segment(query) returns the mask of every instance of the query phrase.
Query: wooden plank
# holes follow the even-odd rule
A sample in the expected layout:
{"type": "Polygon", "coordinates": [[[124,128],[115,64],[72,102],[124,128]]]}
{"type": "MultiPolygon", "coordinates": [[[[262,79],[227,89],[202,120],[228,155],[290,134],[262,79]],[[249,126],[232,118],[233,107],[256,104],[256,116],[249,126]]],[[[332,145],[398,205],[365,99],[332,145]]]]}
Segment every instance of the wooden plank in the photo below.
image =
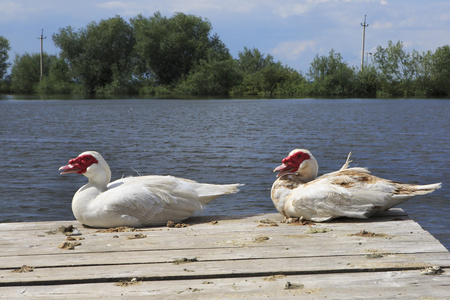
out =
{"type": "Polygon", "coordinates": [[[334,273],[352,273],[374,271],[374,272],[419,269],[435,265],[448,268],[450,264],[448,254],[438,253],[431,254],[389,254],[379,258],[370,258],[366,256],[346,256],[291,258],[230,260],[216,261],[201,261],[183,264],[167,263],[139,264],[82,266],[78,267],[70,267],[70,272],[65,268],[35,268],[33,272],[17,273],[10,270],[0,270],[0,286],[16,285],[80,283],[114,281],[135,277],[149,281],[154,281],[163,279],[172,280],[187,279],[262,276],[268,276],[278,274],[311,274],[334,273]]]}
{"type": "MultiPolygon", "coordinates": [[[[11,270],[19,268],[23,265],[33,266],[34,268],[43,267],[80,266],[137,264],[142,263],[167,263],[172,262],[178,259],[189,258],[195,258],[200,261],[207,261],[241,259],[287,258],[295,258],[321,256],[358,255],[363,256],[381,254],[379,255],[392,254],[413,254],[418,253],[417,245],[412,242],[408,244],[409,250],[402,251],[394,247],[391,249],[379,247],[375,240],[361,245],[353,243],[343,243],[339,245],[340,250],[328,251],[328,253],[333,252],[332,254],[326,254],[315,250],[315,246],[310,244],[306,247],[301,248],[297,245],[293,246],[265,246],[238,248],[218,248],[210,249],[206,248],[202,249],[182,249],[147,251],[129,251],[93,253],[84,252],[80,253],[68,252],[55,255],[32,255],[28,256],[14,255],[0,258],[0,264],[1,268],[11,270]]],[[[422,252],[431,254],[442,252],[422,252]]],[[[326,239],[320,239],[325,243],[326,239]]]]}
{"type": "Polygon", "coordinates": [[[69,253],[65,250],[59,249],[58,245],[65,241],[66,237],[60,233],[52,234],[45,233],[58,228],[53,227],[45,229],[17,231],[12,236],[0,235],[0,266],[11,265],[9,257],[19,254],[26,260],[25,256],[42,257],[42,255],[60,254],[67,255],[84,253],[89,253],[147,251],[151,250],[156,251],[189,249],[232,248],[242,248],[257,247],[264,243],[264,248],[272,246],[284,246],[290,253],[297,248],[305,253],[316,253],[320,250],[323,255],[335,255],[352,253],[356,254],[376,250],[386,252],[434,252],[447,250],[434,237],[424,230],[416,223],[410,220],[376,222],[368,221],[358,223],[348,222],[338,222],[322,224],[316,224],[312,226],[298,226],[276,222],[278,226],[260,227],[266,225],[260,223],[261,217],[239,222],[220,222],[216,225],[202,223],[179,229],[158,228],[144,229],[138,232],[104,233],[98,233],[96,229],[80,228],[83,240],[79,241],[82,245],[69,253]],[[377,233],[380,237],[371,238],[354,236],[362,230],[377,233]],[[127,239],[138,233],[146,234],[146,238],[133,240],[127,239]],[[327,232],[315,234],[307,233],[311,228],[321,230],[331,230],[327,232]],[[422,241],[420,250],[416,247],[418,239],[422,241]],[[262,241],[258,243],[258,238],[269,238],[262,241]],[[327,247],[321,247],[322,243],[327,243],[327,247]]]}
{"type": "MultiPolygon", "coordinates": [[[[264,235],[268,240],[257,241],[262,235],[256,234],[239,240],[232,240],[227,236],[214,243],[214,247],[207,244],[204,239],[190,240],[189,245],[197,244],[198,248],[186,248],[184,240],[178,240],[183,244],[181,248],[146,250],[146,244],[140,242],[137,248],[129,249],[119,244],[108,246],[108,239],[102,246],[94,245],[97,241],[93,241],[88,245],[82,240],[82,245],[72,250],[57,249],[57,242],[50,245],[48,251],[53,253],[22,255],[15,255],[20,252],[1,254],[0,261],[1,268],[13,269],[25,265],[37,267],[52,267],[69,265],[74,266],[112,264],[150,263],[169,262],[182,258],[196,258],[203,261],[214,260],[271,258],[321,256],[356,255],[366,255],[376,253],[397,253],[401,254],[428,253],[438,253],[446,250],[432,245],[433,239],[422,238],[426,245],[418,247],[417,240],[412,235],[407,241],[403,238],[367,238],[344,235],[343,237],[335,237],[325,234],[317,234],[313,236],[293,235],[278,235],[268,234],[264,235]]],[[[122,236],[123,243],[135,243],[135,240],[128,240],[122,236]]],[[[46,247],[39,247],[44,251],[46,247]]],[[[117,240],[111,237],[111,241],[117,240]]],[[[187,240],[193,237],[186,237],[187,240]]]]}
{"type": "Polygon", "coordinates": [[[447,299],[450,292],[450,269],[445,269],[443,275],[433,276],[420,275],[417,270],[380,272],[364,272],[356,274],[351,273],[304,275],[282,275],[259,277],[202,279],[185,280],[139,281],[135,284],[126,285],[117,285],[113,282],[55,285],[30,286],[0,287],[0,294],[6,299],[28,297],[42,299],[87,299],[101,296],[109,299],[137,297],[144,297],[148,299],[232,299],[238,298],[255,299],[304,299],[347,299],[351,298],[364,299],[447,299]],[[298,288],[286,289],[287,282],[298,288]]]}

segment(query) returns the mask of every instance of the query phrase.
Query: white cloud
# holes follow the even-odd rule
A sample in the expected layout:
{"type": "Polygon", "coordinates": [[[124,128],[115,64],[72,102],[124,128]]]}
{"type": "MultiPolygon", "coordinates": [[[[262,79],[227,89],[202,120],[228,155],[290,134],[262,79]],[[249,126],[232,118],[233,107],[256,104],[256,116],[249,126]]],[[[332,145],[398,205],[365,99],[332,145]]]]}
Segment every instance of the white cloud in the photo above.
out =
{"type": "Polygon", "coordinates": [[[98,4],[97,7],[116,11],[120,11],[120,15],[126,15],[142,13],[146,15],[150,15],[159,10],[163,14],[172,14],[178,12],[197,14],[208,13],[229,12],[246,13],[251,11],[259,6],[259,2],[255,1],[249,1],[231,0],[227,1],[219,0],[193,0],[191,1],[181,0],[161,1],[153,0],[138,0],[134,1],[108,1],[98,4]]]}
{"type": "Polygon", "coordinates": [[[450,13],[445,12],[444,14],[444,12],[439,16],[438,17],[440,21],[449,21],[450,19],[450,13]]]}
{"type": "Polygon", "coordinates": [[[295,60],[299,58],[303,52],[310,50],[312,51],[314,47],[315,43],[314,41],[310,40],[308,41],[289,41],[281,43],[274,49],[270,52],[273,54],[281,58],[284,58],[290,60],[295,60]]]}
{"type": "Polygon", "coordinates": [[[0,15],[0,23],[4,23],[16,20],[26,20],[27,14],[25,13],[28,9],[21,4],[16,1],[1,1],[0,6],[1,4],[0,15]]]}
{"type": "Polygon", "coordinates": [[[146,9],[147,5],[144,4],[139,2],[133,1],[108,1],[110,2],[105,2],[97,4],[95,6],[102,9],[107,9],[115,12],[115,14],[119,15],[122,17],[126,16],[130,17],[131,16],[135,16],[141,13],[145,13],[142,11],[146,9]]]}
{"type": "Polygon", "coordinates": [[[123,9],[133,5],[133,3],[128,3],[128,6],[127,3],[120,1],[109,1],[111,2],[106,2],[95,5],[101,8],[112,9],[123,9]]]}
{"type": "Polygon", "coordinates": [[[172,2],[171,8],[172,6],[175,9],[176,6],[176,11],[180,11],[180,7],[182,11],[194,12],[197,11],[219,11],[232,12],[243,13],[250,12],[258,7],[259,1],[250,1],[230,0],[226,1],[222,0],[197,0],[193,1],[177,0],[172,2]]]}
{"type": "Polygon", "coordinates": [[[372,26],[373,29],[390,29],[394,26],[393,25],[392,23],[388,21],[384,22],[377,22],[379,21],[375,22],[372,26]]]}
{"type": "Polygon", "coordinates": [[[312,9],[314,5],[308,4],[309,3],[299,4],[295,4],[292,6],[288,5],[284,5],[282,2],[283,5],[279,5],[274,9],[274,13],[282,18],[289,18],[287,17],[302,15],[306,13],[312,9]]]}

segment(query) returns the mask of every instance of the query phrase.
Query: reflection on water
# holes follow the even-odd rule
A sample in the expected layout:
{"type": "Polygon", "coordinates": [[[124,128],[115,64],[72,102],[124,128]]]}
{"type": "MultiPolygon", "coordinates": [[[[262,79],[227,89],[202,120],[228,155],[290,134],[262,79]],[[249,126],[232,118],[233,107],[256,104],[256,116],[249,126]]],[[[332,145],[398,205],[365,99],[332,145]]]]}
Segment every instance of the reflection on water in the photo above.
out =
{"type": "Polygon", "coordinates": [[[70,201],[77,189],[87,181],[84,176],[71,175],[59,176],[58,167],[85,150],[98,150],[111,165],[113,180],[125,175],[146,174],[169,174],[209,183],[246,183],[240,193],[219,198],[212,202],[202,214],[223,215],[276,212],[270,199],[270,187],[276,175],[271,171],[294,148],[306,148],[312,151],[320,165],[320,174],[341,168],[349,151],[353,152],[353,165],[369,167],[373,174],[398,181],[423,184],[443,181],[443,188],[430,195],[417,197],[401,205],[412,217],[450,248],[448,184],[444,180],[449,177],[449,100],[303,100],[75,100],[53,101],[0,101],[0,136],[2,171],[0,207],[0,222],[8,222],[73,219],[70,201]]]}

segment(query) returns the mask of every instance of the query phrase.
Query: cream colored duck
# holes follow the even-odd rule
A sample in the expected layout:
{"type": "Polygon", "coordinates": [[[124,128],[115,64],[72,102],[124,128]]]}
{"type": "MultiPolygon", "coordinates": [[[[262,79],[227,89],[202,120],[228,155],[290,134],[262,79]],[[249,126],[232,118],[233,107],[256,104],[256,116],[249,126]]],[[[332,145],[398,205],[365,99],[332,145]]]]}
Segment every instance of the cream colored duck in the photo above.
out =
{"type": "Polygon", "coordinates": [[[346,162],[340,170],[317,177],[319,166],[311,152],[305,149],[297,149],[290,152],[288,156],[282,160],[282,164],[274,169],[278,178],[274,183],[271,190],[271,198],[277,210],[287,218],[300,218],[317,222],[327,221],[338,217],[361,218],[366,218],[380,211],[384,211],[405,201],[414,196],[428,194],[441,187],[441,183],[422,185],[404,184],[370,175],[367,169],[358,167],[354,168],[348,168],[351,153],[349,154],[346,162]]]}
{"type": "Polygon", "coordinates": [[[61,174],[73,173],[82,174],[88,178],[89,182],[78,190],[72,199],[72,208],[75,218],[80,222],[88,226],[106,228],[124,226],[139,227],[157,225],[164,225],[169,221],[178,222],[191,216],[197,211],[202,209],[206,204],[219,196],[237,192],[240,184],[219,185],[215,184],[206,184],[171,176],[140,176],[123,178],[110,183],[111,172],[107,163],[99,153],[94,151],[88,151],[82,153],[76,158],[70,160],[68,165],[60,167],[61,174]]]}

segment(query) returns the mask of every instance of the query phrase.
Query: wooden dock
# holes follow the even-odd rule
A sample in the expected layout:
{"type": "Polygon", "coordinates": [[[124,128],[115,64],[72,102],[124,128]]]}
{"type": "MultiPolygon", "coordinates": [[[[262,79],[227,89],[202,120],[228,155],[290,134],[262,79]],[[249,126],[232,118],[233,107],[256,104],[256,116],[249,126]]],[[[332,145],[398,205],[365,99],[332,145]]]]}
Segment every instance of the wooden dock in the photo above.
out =
{"type": "Polygon", "coordinates": [[[197,217],[186,220],[186,227],[177,228],[159,227],[137,229],[105,230],[86,228],[76,221],[13,223],[0,223],[0,298],[7,299],[28,297],[49,299],[76,298],[123,298],[142,297],[146,299],[287,299],[291,298],[320,299],[378,298],[383,299],[403,298],[408,299],[450,299],[450,254],[442,244],[399,209],[391,210],[370,220],[339,219],[332,222],[302,225],[281,223],[282,217],[278,214],[225,217],[197,217]]]}

